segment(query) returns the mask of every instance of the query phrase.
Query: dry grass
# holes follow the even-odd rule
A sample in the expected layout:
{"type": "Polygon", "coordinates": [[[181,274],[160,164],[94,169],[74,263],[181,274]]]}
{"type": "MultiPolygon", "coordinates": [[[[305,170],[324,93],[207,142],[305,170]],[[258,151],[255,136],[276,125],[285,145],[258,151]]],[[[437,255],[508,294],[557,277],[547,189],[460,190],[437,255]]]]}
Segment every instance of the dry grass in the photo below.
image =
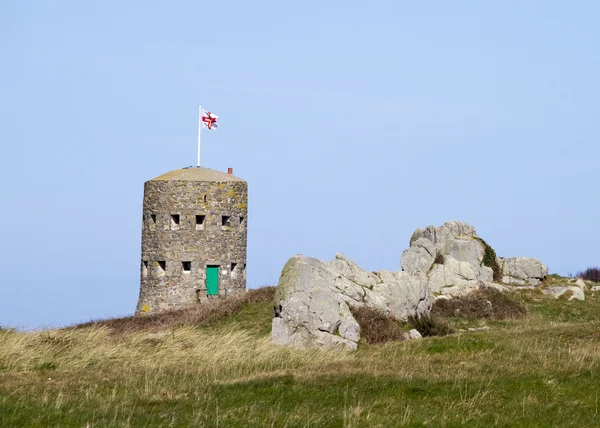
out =
{"type": "Polygon", "coordinates": [[[183,326],[210,326],[223,319],[238,313],[249,303],[273,303],[276,288],[271,286],[249,290],[226,297],[211,299],[201,305],[197,305],[187,309],[176,310],[144,316],[116,318],[92,321],[76,325],[68,328],[73,329],[82,329],[92,327],[107,327],[114,333],[121,333],[135,331],[150,331],[170,329],[183,326]]]}
{"type": "Polygon", "coordinates": [[[248,331],[231,328],[220,329],[216,331],[191,327],[180,327],[159,333],[149,333],[141,331],[128,331],[117,337],[106,327],[94,326],[83,329],[55,330],[34,333],[0,332],[0,361],[4,370],[18,372],[65,369],[78,371],[113,366],[123,370],[149,368],[160,370],[188,367],[211,376],[247,374],[247,364],[283,369],[294,368],[299,364],[317,361],[326,357],[323,353],[297,352],[272,346],[269,337],[257,338],[248,331]]]}

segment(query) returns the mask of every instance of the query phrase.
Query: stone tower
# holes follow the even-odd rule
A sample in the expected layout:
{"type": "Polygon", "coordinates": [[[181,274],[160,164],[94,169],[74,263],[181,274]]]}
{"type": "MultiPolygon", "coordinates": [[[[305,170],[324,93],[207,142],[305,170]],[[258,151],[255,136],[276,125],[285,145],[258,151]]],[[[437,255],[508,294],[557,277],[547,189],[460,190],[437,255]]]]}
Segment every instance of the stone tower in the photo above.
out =
{"type": "Polygon", "coordinates": [[[231,169],[226,173],[199,167],[190,167],[169,172],[146,182],[144,188],[140,294],[135,314],[154,313],[166,310],[184,308],[198,303],[211,296],[230,294],[246,288],[247,206],[247,182],[232,175],[231,169]]]}

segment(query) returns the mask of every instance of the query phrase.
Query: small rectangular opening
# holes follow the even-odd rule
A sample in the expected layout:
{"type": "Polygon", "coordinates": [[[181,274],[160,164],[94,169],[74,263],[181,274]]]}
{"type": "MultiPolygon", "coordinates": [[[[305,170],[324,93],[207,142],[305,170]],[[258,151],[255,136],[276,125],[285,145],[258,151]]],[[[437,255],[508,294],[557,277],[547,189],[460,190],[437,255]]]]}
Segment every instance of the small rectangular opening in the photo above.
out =
{"type": "Polygon", "coordinates": [[[164,261],[157,261],[157,276],[163,276],[165,275],[166,267],[166,262],[164,261]]]}
{"type": "Polygon", "coordinates": [[[238,278],[237,277],[238,272],[236,268],[237,264],[238,263],[231,263],[231,275],[232,279],[238,278]]]}
{"type": "Polygon", "coordinates": [[[180,218],[179,214],[174,214],[172,215],[171,216],[171,229],[174,230],[178,229],[179,227],[180,222],[180,218]]]}
{"type": "Polygon", "coordinates": [[[156,214],[151,214],[150,217],[150,227],[151,229],[155,229],[156,225],[156,214]]]}
{"type": "Polygon", "coordinates": [[[147,277],[148,273],[148,261],[143,261],[142,264],[142,275],[143,277],[147,277]]]}
{"type": "Polygon", "coordinates": [[[202,230],[204,229],[205,215],[196,215],[195,218],[195,225],[196,230],[202,230]]]}
{"type": "Polygon", "coordinates": [[[182,265],[183,273],[186,274],[190,274],[191,272],[191,261],[182,261],[182,265]]]}
{"type": "Polygon", "coordinates": [[[241,216],[240,217],[240,226],[245,226],[245,217],[241,216]]]}
{"type": "Polygon", "coordinates": [[[222,216],[222,226],[230,226],[230,216],[222,216]]]}

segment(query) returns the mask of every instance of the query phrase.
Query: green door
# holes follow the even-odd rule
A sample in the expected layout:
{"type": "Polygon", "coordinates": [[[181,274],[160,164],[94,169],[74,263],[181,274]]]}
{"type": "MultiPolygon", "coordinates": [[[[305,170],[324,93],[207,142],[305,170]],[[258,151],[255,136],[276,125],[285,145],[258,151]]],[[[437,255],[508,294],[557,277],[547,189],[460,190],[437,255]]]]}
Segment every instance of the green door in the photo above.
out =
{"type": "Polygon", "coordinates": [[[207,295],[218,295],[218,274],[219,266],[207,266],[206,271],[206,285],[207,295]]]}

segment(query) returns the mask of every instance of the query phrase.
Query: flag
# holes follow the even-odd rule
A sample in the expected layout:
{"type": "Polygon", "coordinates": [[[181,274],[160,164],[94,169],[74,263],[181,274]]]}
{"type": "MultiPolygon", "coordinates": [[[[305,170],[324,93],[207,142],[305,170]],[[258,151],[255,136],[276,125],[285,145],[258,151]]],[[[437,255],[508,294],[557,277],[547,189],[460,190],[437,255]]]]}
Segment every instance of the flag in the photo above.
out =
{"type": "Polygon", "coordinates": [[[217,116],[210,112],[205,110],[202,110],[201,118],[202,122],[202,126],[209,129],[209,130],[218,128],[218,126],[217,122],[218,116],[217,116]]]}

